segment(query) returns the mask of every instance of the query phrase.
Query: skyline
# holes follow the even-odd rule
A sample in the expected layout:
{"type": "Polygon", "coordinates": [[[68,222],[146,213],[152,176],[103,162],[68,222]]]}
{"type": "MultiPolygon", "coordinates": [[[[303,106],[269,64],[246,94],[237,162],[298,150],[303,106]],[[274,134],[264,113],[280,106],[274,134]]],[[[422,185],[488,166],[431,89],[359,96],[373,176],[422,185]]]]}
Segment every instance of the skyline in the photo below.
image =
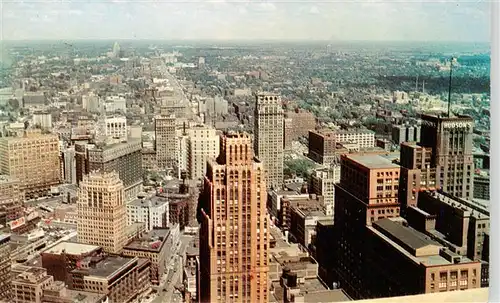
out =
{"type": "Polygon", "coordinates": [[[442,1],[438,2],[420,1],[382,1],[378,0],[346,2],[332,1],[260,1],[256,4],[245,1],[216,1],[204,0],[179,3],[172,1],[134,1],[84,2],[78,1],[50,2],[36,1],[2,1],[1,18],[1,37],[4,41],[27,40],[133,40],[201,40],[228,41],[232,40],[349,41],[410,41],[490,42],[490,3],[486,1],[442,1]]]}

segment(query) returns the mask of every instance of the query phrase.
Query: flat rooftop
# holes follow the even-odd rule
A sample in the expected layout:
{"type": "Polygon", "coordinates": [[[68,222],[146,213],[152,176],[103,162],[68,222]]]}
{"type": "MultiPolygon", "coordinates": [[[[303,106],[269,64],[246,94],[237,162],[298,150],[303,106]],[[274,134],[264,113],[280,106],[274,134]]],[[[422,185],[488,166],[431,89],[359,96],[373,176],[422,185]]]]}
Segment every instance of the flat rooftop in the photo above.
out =
{"type": "Polygon", "coordinates": [[[91,252],[100,248],[99,246],[80,243],[70,242],[60,242],[60,243],[44,251],[43,252],[43,253],[54,254],[61,254],[64,252],[67,254],[71,255],[75,255],[86,254],[91,252]]]}
{"type": "Polygon", "coordinates": [[[95,266],[88,269],[89,275],[104,278],[109,278],[116,274],[119,270],[135,262],[136,258],[129,258],[114,256],[108,256],[107,258],[97,263],[95,266]]]}
{"type": "Polygon", "coordinates": [[[456,302],[464,303],[468,303],[489,302],[489,288],[477,288],[475,289],[471,289],[458,291],[446,292],[441,292],[417,295],[397,297],[384,298],[376,299],[360,300],[355,302],[364,303],[399,303],[403,302],[408,303],[419,303],[423,302],[428,303],[456,302]]]}
{"type": "Polygon", "coordinates": [[[432,240],[428,237],[421,233],[411,228],[404,226],[389,219],[383,219],[375,222],[373,224],[377,229],[382,231],[386,235],[390,237],[392,241],[398,242],[411,249],[416,250],[429,245],[441,246],[440,244],[432,240]]]}
{"type": "Polygon", "coordinates": [[[153,252],[158,252],[162,249],[162,244],[167,240],[170,233],[170,229],[166,228],[162,228],[160,229],[154,229],[149,232],[145,235],[137,239],[133,240],[123,247],[125,248],[123,249],[141,250],[153,252]]]}
{"type": "Polygon", "coordinates": [[[399,168],[399,165],[397,165],[393,163],[389,160],[379,155],[347,155],[346,158],[350,159],[369,169],[390,169],[399,168]]]}

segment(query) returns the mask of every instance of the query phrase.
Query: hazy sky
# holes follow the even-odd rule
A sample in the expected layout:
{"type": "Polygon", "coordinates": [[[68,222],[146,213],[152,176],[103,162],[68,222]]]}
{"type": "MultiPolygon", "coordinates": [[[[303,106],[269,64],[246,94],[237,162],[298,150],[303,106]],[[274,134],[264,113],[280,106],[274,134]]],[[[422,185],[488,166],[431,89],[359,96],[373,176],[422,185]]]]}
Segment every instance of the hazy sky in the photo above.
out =
{"type": "Polygon", "coordinates": [[[248,1],[220,0],[194,0],[179,1],[167,0],[153,1],[135,0],[129,1],[85,0],[28,0],[0,0],[2,4],[1,11],[1,33],[4,40],[43,39],[226,39],[274,39],[353,40],[468,41],[485,42],[490,40],[490,4],[486,1],[469,0],[463,1],[364,0],[360,1],[352,0],[337,1],[331,0],[316,1],[302,0],[273,1],[257,0],[248,1]]]}

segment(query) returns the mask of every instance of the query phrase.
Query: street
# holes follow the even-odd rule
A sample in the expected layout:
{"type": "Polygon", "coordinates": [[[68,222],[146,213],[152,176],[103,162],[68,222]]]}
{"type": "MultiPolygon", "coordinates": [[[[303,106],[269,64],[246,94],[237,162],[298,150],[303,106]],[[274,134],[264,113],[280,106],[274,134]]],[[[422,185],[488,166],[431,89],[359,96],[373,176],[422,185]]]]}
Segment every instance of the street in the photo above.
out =
{"type": "Polygon", "coordinates": [[[161,281],[164,282],[159,285],[161,286],[152,287],[157,290],[157,294],[155,298],[149,301],[144,300],[141,302],[148,303],[157,303],[182,302],[182,298],[174,293],[175,291],[175,286],[182,283],[183,275],[183,265],[185,264],[180,264],[184,258],[188,243],[193,239],[193,236],[187,235],[181,235],[180,240],[180,246],[178,246],[176,253],[172,255],[171,259],[167,261],[167,272],[166,279],[161,281]]]}

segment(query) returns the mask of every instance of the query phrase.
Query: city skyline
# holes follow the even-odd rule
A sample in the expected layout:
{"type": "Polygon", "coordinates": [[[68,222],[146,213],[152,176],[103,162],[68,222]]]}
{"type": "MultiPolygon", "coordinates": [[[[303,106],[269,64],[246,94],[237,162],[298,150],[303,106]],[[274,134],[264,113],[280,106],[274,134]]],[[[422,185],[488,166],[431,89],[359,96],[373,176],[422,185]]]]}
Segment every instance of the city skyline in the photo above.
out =
{"type": "Polygon", "coordinates": [[[319,40],[342,41],[356,40],[373,41],[435,41],[488,42],[490,38],[490,1],[442,1],[437,3],[425,1],[357,1],[353,2],[327,1],[261,1],[257,3],[242,1],[216,1],[207,0],[178,3],[173,1],[132,1],[88,2],[71,1],[59,2],[23,1],[2,1],[2,20],[1,31],[3,40],[112,39],[236,40],[319,40]]]}

